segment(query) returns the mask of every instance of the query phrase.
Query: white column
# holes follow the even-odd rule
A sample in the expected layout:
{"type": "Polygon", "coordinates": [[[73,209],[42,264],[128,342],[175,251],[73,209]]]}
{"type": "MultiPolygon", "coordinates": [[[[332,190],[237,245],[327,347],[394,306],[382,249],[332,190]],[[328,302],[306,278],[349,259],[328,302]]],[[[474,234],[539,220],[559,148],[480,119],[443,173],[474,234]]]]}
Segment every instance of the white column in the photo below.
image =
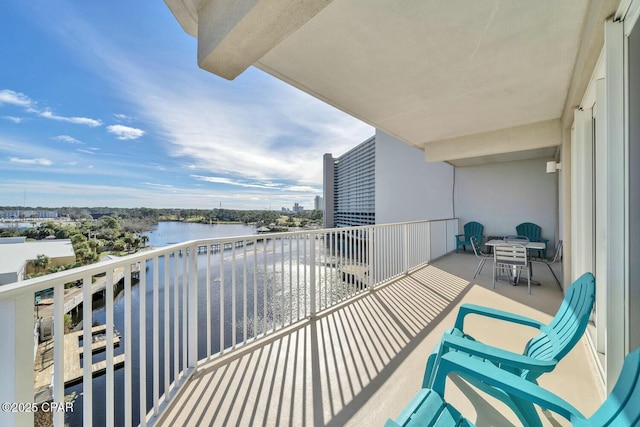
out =
{"type": "Polygon", "coordinates": [[[572,190],[572,219],[573,231],[571,239],[573,254],[571,265],[572,276],[570,280],[574,280],[586,272],[593,272],[593,148],[593,118],[591,108],[582,110],[574,110],[574,134],[572,138],[571,156],[572,190]]]}
{"type": "Polygon", "coordinates": [[[625,329],[627,276],[627,201],[626,190],[627,162],[625,138],[624,99],[624,44],[623,23],[608,20],[605,25],[605,52],[606,58],[605,69],[606,91],[607,143],[607,181],[606,192],[608,243],[607,272],[607,326],[606,363],[606,388],[609,393],[619,374],[626,351],[626,339],[627,333],[625,329]]]}
{"type": "Polygon", "coordinates": [[[596,198],[595,205],[595,252],[596,299],[596,350],[602,353],[606,352],[606,317],[607,261],[608,255],[607,246],[607,213],[606,194],[607,177],[606,102],[606,87],[604,78],[596,81],[596,108],[595,163],[595,194],[596,198]]]}

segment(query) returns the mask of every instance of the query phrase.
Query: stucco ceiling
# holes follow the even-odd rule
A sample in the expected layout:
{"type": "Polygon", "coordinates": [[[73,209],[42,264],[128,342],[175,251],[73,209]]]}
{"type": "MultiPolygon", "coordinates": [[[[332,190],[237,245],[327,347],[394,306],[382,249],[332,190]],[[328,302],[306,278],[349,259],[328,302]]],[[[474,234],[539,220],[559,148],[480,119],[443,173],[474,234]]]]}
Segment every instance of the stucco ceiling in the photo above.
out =
{"type": "MultiPolygon", "coordinates": [[[[251,64],[416,147],[423,148],[431,143],[557,119],[563,114],[583,39],[589,9],[603,9],[608,0],[402,0],[309,0],[296,5],[280,0],[165,0],[185,29],[199,39],[199,62],[201,67],[231,79],[251,64]]],[[[519,147],[520,156],[548,154],[554,150],[539,150],[540,146],[519,147]]],[[[482,163],[499,157],[489,156],[477,160],[482,163]]]]}
{"type": "Polygon", "coordinates": [[[386,0],[335,0],[312,19],[259,60],[256,66],[409,143],[418,146],[429,142],[526,124],[561,117],[576,57],[588,2],[583,0],[502,1],[424,0],[393,2],[386,0]]]}

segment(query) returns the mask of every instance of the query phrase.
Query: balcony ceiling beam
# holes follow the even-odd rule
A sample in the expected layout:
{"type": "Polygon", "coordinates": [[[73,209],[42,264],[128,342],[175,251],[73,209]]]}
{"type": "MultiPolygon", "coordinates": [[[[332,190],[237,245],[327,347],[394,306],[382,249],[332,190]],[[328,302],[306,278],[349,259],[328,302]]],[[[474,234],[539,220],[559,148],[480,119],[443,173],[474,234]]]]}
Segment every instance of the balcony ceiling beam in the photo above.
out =
{"type": "Polygon", "coordinates": [[[425,161],[430,162],[438,162],[442,161],[461,166],[484,162],[479,159],[491,159],[495,161],[497,157],[503,156],[504,160],[517,160],[519,152],[522,159],[536,157],[552,157],[556,149],[561,143],[561,126],[559,118],[536,123],[472,135],[431,142],[424,145],[425,161]],[[478,159],[476,162],[468,159],[478,159]]]}

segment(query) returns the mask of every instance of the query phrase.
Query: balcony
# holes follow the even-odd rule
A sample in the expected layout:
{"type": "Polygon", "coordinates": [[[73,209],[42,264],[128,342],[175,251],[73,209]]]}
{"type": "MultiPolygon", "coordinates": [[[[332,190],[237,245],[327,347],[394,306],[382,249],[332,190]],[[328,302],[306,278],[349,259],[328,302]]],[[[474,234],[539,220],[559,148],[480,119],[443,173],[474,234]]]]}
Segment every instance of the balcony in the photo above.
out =
{"type": "MultiPolygon", "coordinates": [[[[2,401],[29,402],[33,400],[34,346],[24,336],[33,336],[33,292],[54,287],[54,330],[63,330],[64,284],[80,279],[85,302],[91,298],[90,284],[103,274],[109,283],[121,268],[125,274],[120,294],[105,286],[104,306],[92,312],[88,303],[83,308],[83,343],[92,342],[91,327],[95,322],[117,326],[123,336],[118,338],[107,326],[104,352],[93,356],[89,347],[83,347],[83,360],[105,360],[105,375],[93,378],[92,363],[83,364],[82,395],[74,402],[74,423],[101,425],[382,425],[387,418],[396,416],[419,388],[426,358],[445,329],[453,324],[458,305],[467,302],[488,305],[548,321],[561,303],[562,294],[547,268],[534,267],[534,277],[541,282],[528,296],[526,286],[514,286],[499,281],[493,290],[489,263],[475,281],[471,278],[478,262],[472,253],[450,254],[458,220],[445,220],[187,242],[64,273],[60,273],[0,288],[0,306],[5,327],[0,336],[8,344],[2,351],[1,377],[14,378],[0,393],[2,401]],[[124,367],[117,370],[118,355],[123,355],[124,367]],[[141,264],[138,280],[130,272],[141,264]]],[[[585,414],[591,414],[603,399],[594,363],[583,339],[540,384],[565,398],[585,414]]],[[[447,386],[447,398],[480,425],[508,425],[516,421],[501,404],[454,377],[447,386]]],[[[478,338],[520,352],[532,332],[486,320],[470,323],[470,332],[478,338]]],[[[64,334],[54,334],[52,393],[54,403],[62,401],[65,356],[64,334]]],[[[29,414],[1,413],[3,425],[31,423],[29,414]]],[[[543,412],[544,425],[566,425],[563,420],[543,412]]],[[[53,414],[56,425],[63,425],[64,411],[53,414]]]]}

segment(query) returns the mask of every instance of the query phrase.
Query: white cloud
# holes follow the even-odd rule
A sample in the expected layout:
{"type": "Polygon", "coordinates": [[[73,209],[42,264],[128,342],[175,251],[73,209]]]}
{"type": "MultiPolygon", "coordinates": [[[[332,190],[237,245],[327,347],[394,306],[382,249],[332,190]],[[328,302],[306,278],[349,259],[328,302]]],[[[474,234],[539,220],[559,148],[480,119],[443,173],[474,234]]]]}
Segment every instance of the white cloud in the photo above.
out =
{"type": "Polygon", "coordinates": [[[285,190],[297,192],[314,193],[321,191],[319,188],[311,187],[312,186],[293,185],[295,186],[289,186],[284,188],[285,190]]]}
{"type": "Polygon", "coordinates": [[[28,108],[33,106],[34,102],[27,96],[21,93],[6,89],[0,91],[0,104],[8,104],[28,108]]]}
{"type": "Polygon", "coordinates": [[[43,110],[36,113],[41,117],[48,119],[65,122],[76,124],[85,125],[92,127],[97,127],[102,125],[102,121],[96,119],[81,117],[69,117],[61,116],[54,114],[50,109],[43,110]]]}
{"type": "Polygon", "coordinates": [[[53,139],[64,142],[71,144],[83,144],[82,142],[68,135],[60,135],[55,137],[53,139]]]}
{"type": "Polygon", "coordinates": [[[145,134],[145,131],[136,128],[120,125],[112,125],[107,127],[107,131],[116,135],[118,140],[133,140],[137,139],[141,137],[145,134]]]}
{"type": "MultiPolygon", "coordinates": [[[[146,57],[147,65],[152,62],[157,72],[149,74],[144,62],[140,61],[140,53],[114,45],[113,41],[101,35],[84,20],[66,21],[70,33],[84,36],[83,50],[77,53],[92,57],[91,64],[100,64],[99,74],[106,77],[116,90],[136,108],[135,114],[143,117],[166,144],[162,147],[172,156],[179,157],[182,162],[206,173],[236,176],[261,181],[292,181],[300,185],[320,185],[322,181],[322,155],[327,152],[341,154],[374,134],[373,128],[298,90],[254,68],[250,68],[232,82],[213,78],[187,63],[184,50],[172,52],[186,62],[165,62],[159,57],[146,57]],[[95,54],[100,56],[100,61],[95,61],[95,54]]],[[[68,48],[78,49],[76,44],[68,48]]]]}
{"type": "Polygon", "coordinates": [[[25,191],[32,205],[49,207],[70,206],[104,206],[123,207],[190,208],[210,209],[218,206],[222,203],[223,207],[238,209],[278,209],[282,206],[291,207],[299,195],[285,193],[267,197],[262,192],[212,191],[208,189],[195,188],[191,186],[170,188],[159,186],[146,186],[142,187],[101,184],[87,184],[54,180],[30,180],[32,181],[6,179],[0,182],[0,193],[2,200],[13,201],[13,205],[23,200],[25,191]],[[55,187],[55,192],[50,191],[55,187]]]}
{"type": "MultiPolygon", "coordinates": [[[[77,124],[86,125],[92,127],[102,126],[101,120],[83,117],[68,117],[56,115],[49,109],[41,109],[37,108],[37,103],[30,98],[25,94],[6,89],[0,91],[0,105],[7,104],[22,107],[28,112],[47,119],[77,124]]],[[[6,116],[3,118],[19,123],[23,119],[11,116],[6,116]]]]}
{"type": "Polygon", "coordinates": [[[96,154],[97,151],[99,151],[99,148],[89,147],[90,148],[82,149],[76,149],[76,151],[81,153],[93,155],[96,154]]]}
{"type": "Polygon", "coordinates": [[[53,164],[54,163],[50,160],[45,158],[21,158],[13,157],[8,160],[13,163],[36,165],[49,166],[53,164]]]}
{"type": "Polygon", "coordinates": [[[197,180],[202,181],[213,183],[230,185],[248,188],[253,188],[272,189],[276,188],[280,185],[269,182],[250,182],[246,181],[238,180],[222,177],[203,176],[197,175],[191,175],[191,177],[197,180]]]}
{"type": "Polygon", "coordinates": [[[4,119],[11,121],[15,123],[21,123],[24,119],[19,117],[11,116],[3,116],[3,120],[4,119]]]}
{"type": "Polygon", "coordinates": [[[132,119],[132,118],[124,114],[123,114],[116,113],[112,115],[118,120],[123,121],[131,121],[132,119]]]}
{"type": "Polygon", "coordinates": [[[167,184],[161,184],[146,182],[144,182],[141,184],[153,187],[164,188],[175,188],[175,186],[167,184]]]}

